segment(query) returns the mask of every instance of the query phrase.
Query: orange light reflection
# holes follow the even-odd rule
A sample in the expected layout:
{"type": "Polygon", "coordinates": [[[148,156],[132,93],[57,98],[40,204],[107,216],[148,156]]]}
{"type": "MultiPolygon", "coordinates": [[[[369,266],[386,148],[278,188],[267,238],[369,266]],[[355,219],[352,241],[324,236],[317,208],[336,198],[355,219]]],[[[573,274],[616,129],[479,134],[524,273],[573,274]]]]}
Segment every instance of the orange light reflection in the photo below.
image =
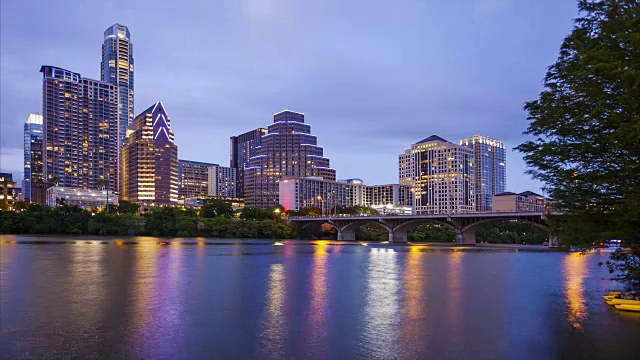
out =
{"type": "Polygon", "coordinates": [[[572,253],[565,257],[563,264],[565,281],[565,292],[568,309],[567,318],[568,322],[576,329],[582,329],[584,321],[586,317],[586,303],[584,293],[584,287],[583,283],[584,279],[587,274],[586,265],[586,260],[587,256],[580,253],[572,253]]]}

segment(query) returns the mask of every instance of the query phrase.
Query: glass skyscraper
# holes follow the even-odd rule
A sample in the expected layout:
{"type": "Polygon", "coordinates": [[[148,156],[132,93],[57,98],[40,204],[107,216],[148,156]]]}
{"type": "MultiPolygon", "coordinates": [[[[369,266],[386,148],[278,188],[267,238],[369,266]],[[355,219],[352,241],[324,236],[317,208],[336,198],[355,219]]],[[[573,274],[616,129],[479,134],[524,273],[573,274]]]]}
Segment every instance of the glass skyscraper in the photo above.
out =
{"type": "Polygon", "coordinates": [[[310,125],[304,123],[304,114],[287,110],[274,114],[274,123],[268,127],[268,134],[261,136],[261,144],[255,150],[255,155],[251,157],[249,165],[244,168],[245,184],[245,205],[267,208],[279,205],[279,180],[285,177],[315,177],[321,179],[336,181],[336,171],[330,168],[329,159],[323,156],[323,148],[317,145],[317,138],[310,131],[310,125]]]}
{"type": "Polygon", "coordinates": [[[268,133],[266,128],[259,128],[240,135],[231,137],[230,167],[236,169],[236,192],[238,197],[245,197],[244,187],[245,189],[244,172],[244,168],[249,166],[250,159],[255,155],[256,149],[260,146],[262,136],[268,133]]]}
{"type": "Polygon", "coordinates": [[[472,137],[461,140],[460,144],[473,150],[474,155],[475,171],[476,207],[476,211],[483,212],[492,210],[492,196],[506,191],[506,152],[504,143],[500,141],[481,135],[473,135],[472,137]]]}
{"type": "Polygon", "coordinates": [[[42,160],[42,155],[43,119],[42,115],[30,114],[24,126],[24,179],[22,183],[22,189],[24,200],[30,203],[31,197],[31,187],[32,181],[41,182],[43,177],[42,160]]]}
{"type": "Polygon", "coordinates": [[[134,70],[133,47],[129,30],[126,26],[119,24],[114,24],[104,31],[104,41],[102,47],[101,78],[103,82],[106,82],[117,86],[118,90],[118,119],[119,139],[121,144],[126,134],[126,130],[129,125],[134,120],[134,70]]]}

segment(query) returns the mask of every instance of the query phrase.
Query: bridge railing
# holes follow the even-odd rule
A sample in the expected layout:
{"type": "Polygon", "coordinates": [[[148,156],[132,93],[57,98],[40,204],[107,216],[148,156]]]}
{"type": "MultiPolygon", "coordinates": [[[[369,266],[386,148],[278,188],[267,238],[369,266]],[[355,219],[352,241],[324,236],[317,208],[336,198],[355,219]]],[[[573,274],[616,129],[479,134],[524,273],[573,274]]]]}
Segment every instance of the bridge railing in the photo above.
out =
{"type": "Polygon", "coordinates": [[[329,214],[317,216],[308,215],[306,216],[289,216],[288,219],[312,219],[316,218],[320,219],[325,218],[342,218],[365,217],[373,217],[377,218],[384,217],[413,217],[432,216],[436,215],[440,216],[455,215],[459,216],[470,215],[480,215],[503,214],[510,213],[522,215],[533,214],[556,215],[560,215],[563,213],[557,212],[549,213],[545,211],[517,211],[505,210],[503,211],[495,211],[473,212],[443,213],[410,214],[329,214]]]}

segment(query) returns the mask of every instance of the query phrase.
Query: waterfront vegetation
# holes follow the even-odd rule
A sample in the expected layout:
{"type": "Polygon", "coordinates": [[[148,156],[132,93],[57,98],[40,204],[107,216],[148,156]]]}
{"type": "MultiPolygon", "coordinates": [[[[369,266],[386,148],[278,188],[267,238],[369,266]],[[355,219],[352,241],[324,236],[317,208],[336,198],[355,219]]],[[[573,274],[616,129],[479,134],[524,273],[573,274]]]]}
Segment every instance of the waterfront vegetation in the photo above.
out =
{"type": "Polygon", "coordinates": [[[58,206],[52,207],[17,202],[10,211],[6,206],[0,213],[0,233],[27,234],[127,235],[145,235],[163,237],[193,237],[198,236],[240,238],[296,238],[295,227],[282,218],[279,208],[266,210],[248,207],[238,212],[234,212],[230,204],[219,200],[214,200],[205,205],[198,211],[189,208],[163,207],[155,208],[143,214],[138,214],[138,206],[122,200],[119,205],[111,207],[109,211],[87,211],[60,201],[58,206]]]}
{"type": "MultiPolygon", "coordinates": [[[[527,141],[516,148],[523,153],[532,175],[546,184],[548,192],[564,215],[551,220],[552,230],[566,245],[584,247],[614,238],[638,244],[640,239],[640,7],[637,0],[580,0],[579,5],[580,14],[572,31],[564,40],[556,63],[550,66],[544,80],[544,89],[537,100],[526,103],[525,109],[531,122],[525,134],[533,136],[535,140],[527,141]]],[[[636,246],[615,253],[608,262],[609,269],[629,287],[640,290],[640,252],[636,246]]]]}
{"type": "MultiPolygon", "coordinates": [[[[164,207],[155,208],[143,214],[138,214],[138,205],[125,201],[120,201],[119,205],[110,207],[109,212],[96,210],[89,211],[67,204],[62,199],[57,206],[52,208],[18,201],[11,207],[6,204],[0,214],[0,233],[27,234],[124,235],[145,235],[163,237],[193,237],[197,236],[239,238],[294,238],[298,237],[311,238],[318,236],[334,239],[336,235],[334,227],[323,231],[297,233],[296,228],[287,222],[286,216],[321,216],[321,209],[311,208],[285,212],[280,206],[269,209],[247,207],[235,212],[229,202],[218,200],[211,200],[198,210],[190,208],[164,207]]],[[[530,224],[511,221],[481,228],[477,234],[477,240],[492,243],[542,243],[547,236],[546,232],[530,224]]],[[[453,242],[456,234],[452,228],[434,223],[423,223],[409,230],[409,240],[416,242],[453,242]]],[[[356,239],[368,241],[388,241],[388,231],[379,224],[367,223],[357,229],[356,239]]],[[[367,207],[337,207],[338,214],[375,214],[375,210],[367,207]]]]}

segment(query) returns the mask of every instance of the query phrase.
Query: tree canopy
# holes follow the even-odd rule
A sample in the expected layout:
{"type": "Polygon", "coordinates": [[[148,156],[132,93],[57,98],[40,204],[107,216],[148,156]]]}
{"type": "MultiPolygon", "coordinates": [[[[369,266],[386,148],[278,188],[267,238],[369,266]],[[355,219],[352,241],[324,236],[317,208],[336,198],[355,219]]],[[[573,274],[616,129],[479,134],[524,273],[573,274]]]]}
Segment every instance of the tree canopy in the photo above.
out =
{"type": "Polygon", "coordinates": [[[579,5],[580,14],[571,33],[564,39],[557,62],[550,66],[544,80],[544,89],[537,100],[525,103],[524,108],[528,113],[529,126],[525,133],[536,138],[515,148],[523,153],[531,175],[545,183],[558,208],[566,211],[568,215],[553,222],[561,239],[574,243],[605,240],[615,237],[639,239],[640,235],[640,0],[580,0],[579,5]]]}

